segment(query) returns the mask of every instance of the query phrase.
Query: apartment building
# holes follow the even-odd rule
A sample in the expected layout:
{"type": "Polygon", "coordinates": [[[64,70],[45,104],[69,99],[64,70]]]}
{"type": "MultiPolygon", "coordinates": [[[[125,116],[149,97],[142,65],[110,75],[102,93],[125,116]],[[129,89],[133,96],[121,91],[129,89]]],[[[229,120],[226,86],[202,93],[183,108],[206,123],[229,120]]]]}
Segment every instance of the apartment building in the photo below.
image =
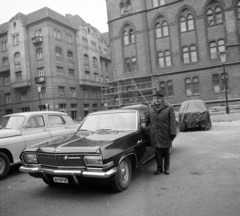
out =
{"type": "Polygon", "coordinates": [[[107,4],[109,31],[114,81],[110,83],[103,91],[105,101],[112,106],[120,106],[142,102],[148,102],[152,100],[152,92],[157,89],[161,89],[164,92],[166,100],[178,107],[182,101],[194,99],[201,99],[207,102],[210,106],[218,104],[225,104],[225,89],[226,89],[230,103],[240,103],[240,0],[114,0],[116,1],[106,0],[107,4]],[[227,53],[224,74],[223,64],[220,58],[220,53],[227,53]]]}
{"type": "Polygon", "coordinates": [[[41,110],[46,109],[67,112],[74,120],[78,117],[83,117],[90,112],[101,109],[101,83],[111,80],[111,63],[109,46],[105,40],[103,35],[95,28],[83,20],[80,16],[68,14],[64,16],[46,7],[26,15],[19,13],[7,22],[0,25],[0,41],[1,45],[0,58],[0,109],[6,114],[20,112],[41,110]]]}

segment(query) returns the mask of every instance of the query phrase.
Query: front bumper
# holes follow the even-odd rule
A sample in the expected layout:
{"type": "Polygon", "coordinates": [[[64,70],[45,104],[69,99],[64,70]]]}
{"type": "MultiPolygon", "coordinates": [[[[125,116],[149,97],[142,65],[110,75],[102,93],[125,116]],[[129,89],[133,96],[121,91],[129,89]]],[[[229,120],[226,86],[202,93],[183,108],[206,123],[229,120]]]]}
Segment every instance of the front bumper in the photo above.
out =
{"type": "Polygon", "coordinates": [[[112,176],[117,172],[117,168],[115,167],[107,171],[97,170],[81,170],[67,169],[69,170],[61,169],[46,168],[31,166],[24,165],[19,168],[20,172],[24,172],[36,174],[44,174],[60,176],[77,176],[95,178],[100,178],[104,179],[108,178],[112,176]]]}

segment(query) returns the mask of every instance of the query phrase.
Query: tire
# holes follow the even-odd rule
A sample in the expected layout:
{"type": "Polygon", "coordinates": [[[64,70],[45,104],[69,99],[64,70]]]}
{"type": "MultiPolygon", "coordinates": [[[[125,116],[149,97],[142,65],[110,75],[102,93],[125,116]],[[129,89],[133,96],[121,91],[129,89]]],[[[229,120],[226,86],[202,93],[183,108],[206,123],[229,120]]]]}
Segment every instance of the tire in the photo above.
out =
{"type": "Polygon", "coordinates": [[[5,153],[1,152],[0,153],[0,180],[6,177],[10,169],[10,161],[8,157],[5,153]]]}
{"type": "Polygon", "coordinates": [[[117,192],[121,192],[125,190],[129,187],[131,181],[132,175],[132,166],[130,161],[129,158],[124,158],[120,163],[118,167],[118,170],[114,179],[112,180],[111,185],[112,190],[116,191],[117,192]]]}
{"type": "Polygon", "coordinates": [[[47,184],[48,186],[52,186],[56,185],[56,184],[51,177],[47,176],[45,177],[43,176],[42,178],[43,182],[47,184]]]}

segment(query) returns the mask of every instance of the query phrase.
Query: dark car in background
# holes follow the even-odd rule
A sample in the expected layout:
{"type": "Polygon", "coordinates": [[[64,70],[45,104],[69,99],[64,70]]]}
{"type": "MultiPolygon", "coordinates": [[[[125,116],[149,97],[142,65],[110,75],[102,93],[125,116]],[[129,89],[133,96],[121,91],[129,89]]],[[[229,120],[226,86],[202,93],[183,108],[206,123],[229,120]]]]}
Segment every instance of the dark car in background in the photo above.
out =
{"type": "Polygon", "coordinates": [[[200,130],[207,130],[211,129],[212,125],[211,126],[210,114],[208,109],[204,101],[202,100],[188,100],[190,101],[186,101],[182,102],[179,112],[179,119],[180,131],[185,132],[183,131],[200,130]]]}
{"type": "Polygon", "coordinates": [[[143,113],[143,111],[137,107],[134,108],[99,111],[87,115],[81,123],[77,131],[72,135],[66,135],[56,139],[51,139],[28,148],[23,151],[20,157],[23,165],[20,167],[20,171],[29,173],[30,176],[40,178],[48,185],[54,185],[59,183],[68,184],[78,184],[82,182],[91,182],[102,183],[111,185],[112,189],[116,191],[122,191],[128,188],[130,184],[132,176],[132,171],[154,156],[154,149],[150,147],[150,141],[148,136],[140,130],[140,124],[143,113]]]}

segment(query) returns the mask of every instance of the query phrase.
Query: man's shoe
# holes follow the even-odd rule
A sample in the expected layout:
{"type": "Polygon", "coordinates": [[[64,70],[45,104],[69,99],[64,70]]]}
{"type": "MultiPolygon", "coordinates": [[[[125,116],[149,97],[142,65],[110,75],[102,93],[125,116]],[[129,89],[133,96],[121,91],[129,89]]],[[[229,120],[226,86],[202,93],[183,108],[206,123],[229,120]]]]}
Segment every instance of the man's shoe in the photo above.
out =
{"type": "Polygon", "coordinates": [[[166,170],[165,173],[166,175],[170,175],[170,171],[168,170],[166,170]]]}
{"type": "Polygon", "coordinates": [[[158,175],[163,172],[162,171],[161,169],[157,169],[157,172],[156,170],[155,175],[158,175]]]}

